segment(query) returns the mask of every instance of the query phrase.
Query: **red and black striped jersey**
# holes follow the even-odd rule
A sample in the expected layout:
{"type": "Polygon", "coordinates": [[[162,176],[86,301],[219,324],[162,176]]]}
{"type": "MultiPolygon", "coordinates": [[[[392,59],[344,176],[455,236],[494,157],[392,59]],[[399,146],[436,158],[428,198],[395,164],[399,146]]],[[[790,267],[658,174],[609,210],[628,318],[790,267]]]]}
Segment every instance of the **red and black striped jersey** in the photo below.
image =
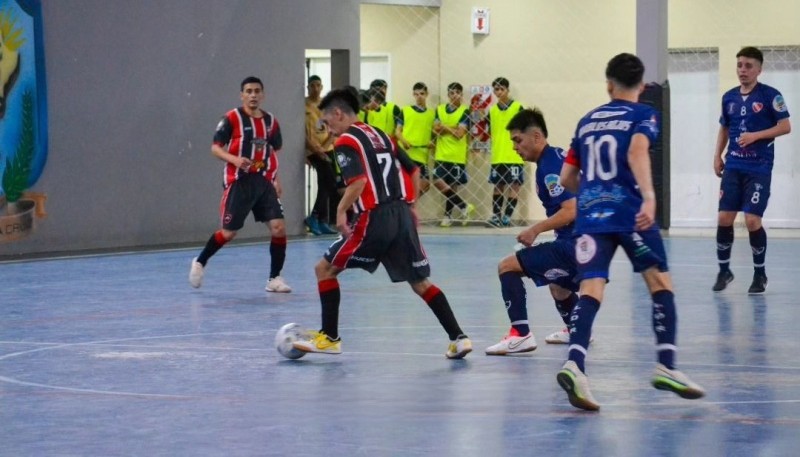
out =
{"type": "Polygon", "coordinates": [[[397,148],[396,144],[381,130],[357,121],[343,134],[335,142],[335,156],[346,185],[358,179],[366,179],[366,185],[361,195],[354,205],[354,212],[368,211],[382,204],[398,200],[413,202],[415,194],[411,178],[416,166],[402,149],[397,148]]]}
{"type": "Polygon", "coordinates": [[[277,119],[269,112],[261,111],[262,117],[252,117],[246,114],[243,108],[239,107],[226,113],[218,125],[214,136],[213,143],[226,148],[229,153],[237,156],[249,158],[253,163],[248,170],[242,170],[227,162],[224,169],[223,183],[226,188],[239,177],[239,173],[260,173],[268,179],[275,178],[268,176],[269,166],[269,159],[272,153],[282,147],[282,138],[280,129],[277,119]]]}

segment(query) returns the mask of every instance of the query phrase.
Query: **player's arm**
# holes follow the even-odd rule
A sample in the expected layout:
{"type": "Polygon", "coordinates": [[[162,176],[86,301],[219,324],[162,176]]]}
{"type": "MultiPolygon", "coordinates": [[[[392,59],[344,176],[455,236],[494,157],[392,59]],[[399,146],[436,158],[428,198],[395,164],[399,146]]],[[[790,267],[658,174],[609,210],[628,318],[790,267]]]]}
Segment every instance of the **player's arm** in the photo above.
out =
{"type": "Polygon", "coordinates": [[[755,132],[744,132],[739,136],[738,145],[741,147],[745,147],[757,141],[771,139],[787,134],[791,132],[791,126],[788,118],[783,118],[776,123],[776,125],[770,128],[755,132]]]}
{"type": "Polygon", "coordinates": [[[458,125],[454,128],[448,128],[449,133],[457,139],[461,139],[467,134],[469,126],[469,117],[468,110],[465,111],[459,120],[458,125]]]}
{"type": "Polygon", "coordinates": [[[628,162],[637,184],[643,199],[642,206],[636,216],[636,230],[645,230],[652,226],[655,220],[655,214],[656,204],[651,172],[651,162],[649,154],[649,150],[650,140],[644,133],[635,133],[632,138],[628,153],[628,162]]]}
{"type": "Polygon", "coordinates": [[[363,175],[349,181],[345,189],[337,208],[336,226],[340,233],[345,237],[349,237],[352,233],[352,229],[348,223],[347,214],[348,209],[350,209],[360,197],[366,185],[367,180],[366,176],[363,175]]]}
{"type": "Polygon", "coordinates": [[[404,148],[410,148],[411,144],[407,141],[403,135],[404,123],[404,116],[401,111],[399,115],[396,119],[395,137],[400,145],[404,148]]]}
{"type": "Polygon", "coordinates": [[[715,174],[719,177],[721,177],[723,172],[724,164],[722,157],[722,155],[726,148],[728,142],[729,130],[725,125],[720,125],[717,137],[716,144],[713,166],[715,174]]]}
{"type": "Polygon", "coordinates": [[[533,225],[520,233],[517,237],[517,241],[527,246],[532,245],[539,234],[554,230],[569,224],[575,220],[577,212],[576,208],[576,198],[573,197],[561,202],[559,210],[548,218],[533,225]]]}
{"type": "Polygon", "coordinates": [[[227,151],[226,146],[230,141],[232,136],[232,127],[226,115],[219,123],[216,130],[211,148],[211,155],[223,161],[231,164],[237,168],[246,169],[250,167],[252,163],[250,159],[245,157],[241,157],[231,154],[227,151]]]}
{"type": "Polygon", "coordinates": [[[559,181],[562,186],[568,191],[574,194],[578,192],[580,176],[580,159],[575,148],[571,148],[568,152],[561,169],[559,181]]]}
{"type": "Polygon", "coordinates": [[[316,135],[317,123],[317,119],[311,112],[307,111],[306,114],[306,137],[305,144],[307,150],[315,155],[321,156],[326,154],[327,146],[331,145],[330,139],[330,135],[327,137],[324,144],[319,142],[316,135]]]}
{"type": "Polygon", "coordinates": [[[401,166],[406,173],[408,173],[411,178],[413,188],[414,202],[418,200],[420,185],[420,169],[408,155],[404,149],[397,147],[397,158],[401,166]]]}

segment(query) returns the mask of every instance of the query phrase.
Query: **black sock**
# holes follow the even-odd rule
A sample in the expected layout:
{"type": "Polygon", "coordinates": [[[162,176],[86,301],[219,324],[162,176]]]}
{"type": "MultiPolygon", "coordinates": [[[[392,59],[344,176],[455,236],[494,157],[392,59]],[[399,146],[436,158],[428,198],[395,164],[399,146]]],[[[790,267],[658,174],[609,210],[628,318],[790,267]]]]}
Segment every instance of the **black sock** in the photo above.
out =
{"type": "Polygon", "coordinates": [[[720,272],[730,271],[730,264],[731,250],[734,239],[734,231],[733,226],[718,226],[716,238],[717,244],[717,256],[719,264],[720,272]]]}
{"type": "Polygon", "coordinates": [[[504,201],[504,196],[501,194],[497,195],[493,195],[492,200],[492,202],[493,214],[498,216],[499,217],[502,212],[504,201]]]}
{"type": "Polygon", "coordinates": [[[422,297],[433,312],[448,335],[449,339],[453,341],[466,336],[460,327],[454,315],[447,299],[443,292],[434,285],[431,285],[425,292],[422,297]]]}
{"type": "Polygon", "coordinates": [[[449,217],[451,214],[453,206],[453,202],[452,197],[454,193],[453,193],[452,189],[449,189],[445,191],[444,190],[443,194],[445,198],[445,216],[449,217]]]}
{"type": "Polygon", "coordinates": [[[279,237],[272,237],[270,245],[270,254],[271,258],[270,273],[269,279],[279,276],[285,262],[287,241],[286,237],[277,238],[279,237]]]}
{"type": "Polygon", "coordinates": [[[576,293],[572,292],[566,299],[562,300],[555,300],[555,305],[565,325],[570,325],[570,314],[577,303],[579,299],[578,295],[576,293]]]}
{"type": "Polygon", "coordinates": [[[204,248],[201,252],[197,258],[197,262],[205,266],[210,257],[211,257],[229,241],[224,238],[221,231],[216,231],[210,238],[207,242],[204,248]]]}
{"type": "Polygon", "coordinates": [[[755,274],[762,276],[766,276],[765,269],[765,261],[767,245],[767,235],[764,228],[760,227],[758,230],[749,232],[750,245],[751,245],[755,274]]]}
{"type": "Polygon", "coordinates": [[[508,198],[507,201],[505,209],[505,216],[509,218],[511,218],[515,210],[518,200],[517,198],[508,198]]]}
{"type": "Polygon", "coordinates": [[[321,303],[322,319],[322,326],[321,331],[325,333],[331,341],[339,339],[338,332],[338,320],[340,300],[340,290],[338,280],[335,278],[321,281],[317,284],[321,303]]]}

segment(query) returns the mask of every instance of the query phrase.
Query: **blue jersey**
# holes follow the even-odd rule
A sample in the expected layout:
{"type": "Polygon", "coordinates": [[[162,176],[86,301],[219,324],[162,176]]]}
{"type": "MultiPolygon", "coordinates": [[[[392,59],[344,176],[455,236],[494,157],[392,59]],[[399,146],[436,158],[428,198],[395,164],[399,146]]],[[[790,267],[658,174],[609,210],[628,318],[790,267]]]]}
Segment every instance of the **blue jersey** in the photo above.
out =
{"type": "Polygon", "coordinates": [[[725,169],[735,169],[756,174],[771,174],[774,158],[774,138],[759,140],[743,148],[739,147],[738,140],[741,133],[761,131],[775,126],[781,120],[789,117],[788,109],[780,92],[774,88],[758,82],[751,92],[745,96],[741,95],[739,87],[734,88],[725,93],[722,98],[722,110],[719,122],[723,127],[727,127],[729,134],[728,147],[725,165],[725,169]]]}
{"type": "MultiPolygon", "coordinates": [[[[643,199],[628,161],[628,154],[632,138],[637,133],[645,135],[652,145],[659,133],[659,121],[656,111],[647,105],[620,100],[614,100],[589,112],[579,122],[571,145],[572,151],[566,162],[581,168],[580,186],[577,201],[576,234],[628,232],[635,232],[635,216],[640,209],[643,199]]],[[[651,230],[659,229],[655,223],[651,230]]]]}
{"type": "MultiPolygon", "coordinates": [[[[546,215],[548,218],[560,210],[561,204],[565,201],[575,197],[573,194],[560,185],[559,180],[560,173],[566,153],[563,149],[548,145],[543,151],[537,163],[536,172],[536,192],[544,207],[546,215]]],[[[574,222],[554,230],[556,238],[561,238],[568,239],[573,236],[574,222]]]]}

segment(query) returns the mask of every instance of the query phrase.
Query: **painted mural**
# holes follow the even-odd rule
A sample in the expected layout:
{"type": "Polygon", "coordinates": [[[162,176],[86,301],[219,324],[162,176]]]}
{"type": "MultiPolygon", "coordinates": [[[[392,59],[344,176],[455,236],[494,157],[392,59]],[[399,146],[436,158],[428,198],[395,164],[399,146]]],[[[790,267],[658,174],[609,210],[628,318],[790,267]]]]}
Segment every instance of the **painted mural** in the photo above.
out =
{"type": "Polygon", "coordinates": [[[40,0],[0,0],[0,177],[0,243],[14,241],[30,235],[34,230],[36,220],[46,216],[44,204],[47,196],[33,190],[44,169],[47,156],[47,114],[42,22],[40,0]]]}

